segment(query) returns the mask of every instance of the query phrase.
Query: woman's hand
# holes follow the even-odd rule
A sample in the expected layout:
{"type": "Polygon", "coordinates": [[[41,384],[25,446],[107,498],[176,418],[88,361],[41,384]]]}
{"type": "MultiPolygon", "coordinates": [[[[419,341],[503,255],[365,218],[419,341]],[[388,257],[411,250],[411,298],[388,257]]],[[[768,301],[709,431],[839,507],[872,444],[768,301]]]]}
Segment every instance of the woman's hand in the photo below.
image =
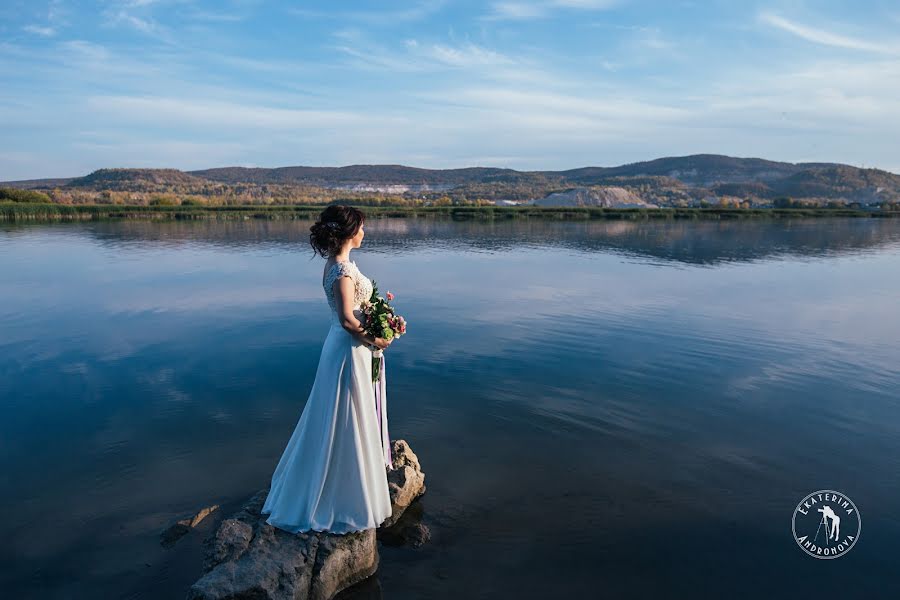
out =
{"type": "Polygon", "coordinates": [[[393,338],[389,340],[377,336],[374,340],[374,344],[377,348],[382,350],[388,348],[392,342],[393,338]]]}

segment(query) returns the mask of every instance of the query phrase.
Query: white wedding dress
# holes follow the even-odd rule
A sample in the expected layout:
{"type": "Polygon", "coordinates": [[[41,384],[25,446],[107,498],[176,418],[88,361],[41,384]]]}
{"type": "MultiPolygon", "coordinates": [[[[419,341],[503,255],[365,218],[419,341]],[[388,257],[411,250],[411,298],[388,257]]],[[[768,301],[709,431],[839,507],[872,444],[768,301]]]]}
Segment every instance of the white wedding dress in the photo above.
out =
{"type": "Polygon", "coordinates": [[[361,318],[360,304],[371,296],[372,284],[351,261],[339,261],[332,266],[324,280],[325,293],[330,308],[331,326],[323,345],[314,382],[305,407],[272,477],[270,490],[262,510],[269,524],[292,533],[311,530],[344,533],[378,527],[392,513],[386,469],[390,467],[390,450],[385,451],[387,436],[385,403],[382,395],[381,424],[376,409],[375,389],[372,380],[372,349],[352,336],[341,326],[332,288],[333,281],[342,276],[350,277],[355,283],[354,314],[361,318]]]}

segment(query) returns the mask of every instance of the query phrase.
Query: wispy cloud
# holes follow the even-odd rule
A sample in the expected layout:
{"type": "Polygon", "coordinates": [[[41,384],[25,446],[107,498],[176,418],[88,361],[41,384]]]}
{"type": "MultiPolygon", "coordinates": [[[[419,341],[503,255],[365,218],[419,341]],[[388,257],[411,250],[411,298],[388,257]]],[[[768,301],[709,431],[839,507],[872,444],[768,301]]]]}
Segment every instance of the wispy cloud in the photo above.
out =
{"type": "Polygon", "coordinates": [[[174,40],[174,36],[171,30],[157,21],[153,14],[158,8],[168,4],[179,4],[191,1],[189,0],[118,0],[111,3],[102,13],[104,26],[113,27],[123,26],[128,27],[157,40],[172,44],[174,40]]]}
{"type": "Polygon", "coordinates": [[[533,59],[521,53],[515,55],[469,41],[454,43],[441,43],[425,40],[405,39],[399,47],[386,47],[374,42],[357,30],[342,30],[334,34],[342,43],[333,48],[352,59],[350,67],[388,73],[428,73],[449,75],[456,74],[470,81],[475,80],[494,82],[521,83],[546,86],[564,83],[561,77],[542,60],[533,59]]]}
{"type": "Polygon", "coordinates": [[[546,12],[546,7],[540,4],[535,3],[515,2],[498,2],[491,5],[492,12],[484,18],[491,19],[526,19],[539,18],[545,16],[546,12]]]}
{"type": "Polygon", "coordinates": [[[47,26],[33,25],[27,25],[23,27],[23,31],[37,35],[45,37],[49,37],[54,36],[57,32],[55,28],[47,26]]]}
{"type": "Polygon", "coordinates": [[[373,24],[394,24],[400,22],[408,22],[421,20],[434,14],[446,5],[447,0],[424,0],[406,8],[393,10],[387,9],[376,11],[359,11],[319,10],[293,7],[288,9],[288,13],[299,17],[325,19],[331,19],[343,22],[358,21],[373,24]]]}
{"type": "Polygon", "coordinates": [[[647,49],[658,50],[665,50],[670,51],[675,49],[675,44],[664,38],[661,30],[657,27],[640,27],[635,29],[636,33],[633,42],[636,45],[647,49]]]}
{"type": "Polygon", "coordinates": [[[164,2],[164,0],[120,0],[119,4],[126,7],[142,7],[160,4],[164,2]]]}
{"type": "Polygon", "coordinates": [[[605,10],[621,4],[621,0],[552,0],[548,3],[554,6],[573,8],[587,10],[605,10]]]}
{"type": "MultiPolygon", "coordinates": [[[[468,41],[457,44],[437,43],[408,39],[404,41],[401,48],[388,48],[373,42],[358,30],[348,29],[335,32],[334,36],[343,42],[334,48],[353,58],[360,64],[379,69],[401,71],[426,72],[452,68],[478,70],[483,75],[490,76],[492,68],[506,69],[515,66],[527,68],[524,63],[498,51],[468,41]]],[[[493,75],[501,77],[499,70],[493,75]]]]}
{"type": "Polygon", "coordinates": [[[426,56],[440,63],[456,67],[467,67],[493,65],[508,65],[516,63],[513,59],[501,53],[471,43],[467,43],[459,46],[451,46],[443,44],[435,44],[422,46],[412,39],[406,46],[417,50],[421,49],[421,55],[426,56]]]}
{"type": "Polygon", "coordinates": [[[614,123],[629,123],[628,127],[633,127],[634,120],[639,119],[645,124],[662,121],[676,121],[690,115],[689,111],[679,108],[650,102],[638,98],[606,93],[595,90],[584,90],[579,93],[566,93],[524,89],[516,90],[505,88],[468,88],[460,90],[452,96],[449,102],[479,109],[509,114],[513,119],[521,122],[523,127],[528,127],[530,123],[538,123],[551,117],[558,123],[568,122],[579,126],[590,125],[606,127],[614,123]]]}
{"type": "Polygon", "coordinates": [[[67,10],[60,0],[50,0],[46,8],[45,16],[46,14],[45,22],[41,23],[32,23],[24,25],[22,28],[25,32],[42,37],[52,37],[58,34],[60,30],[65,27],[67,10]]]}
{"type": "Polygon", "coordinates": [[[532,1],[519,0],[494,2],[490,5],[491,11],[482,18],[489,20],[522,20],[548,17],[560,9],[583,10],[607,10],[621,4],[621,0],[538,0],[532,1]]]}
{"type": "MultiPolygon", "coordinates": [[[[352,59],[351,66],[358,68],[383,70],[395,72],[412,72],[421,71],[426,67],[410,53],[400,53],[388,49],[379,44],[372,42],[359,31],[351,28],[337,31],[333,33],[333,37],[337,39],[338,43],[329,47],[352,59]]],[[[410,47],[408,42],[405,47],[410,47]]]]}
{"type": "Polygon", "coordinates": [[[189,19],[200,21],[217,22],[238,22],[246,19],[248,17],[244,14],[228,13],[214,12],[206,11],[194,10],[187,13],[185,16],[189,19]]]}
{"type": "Polygon", "coordinates": [[[292,109],[258,105],[240,104],[200,98],[186,99],[171,97],[93,96],[88,101],[90,107],[111,117],[118,116],[130,120],[172,125],[212,126],[243,130],[257,128],[282,130],[287,129],[317,129],[341,126],[359,125],[368,119],[367,114],[327,109],[292,109]]]}
{"type": "Polygon", "coordinates": [[[141,17],[124,10],[106,13],[106,22],[110,25],[126,25],[143,33],[156,37],[169,37],[167,30],[150,18],[141,17]]]}
{"type": "Polygon", "coordinates": [[[832,47],[864,51],[882,54],[900,55],[900,46],[894,43],[883,43],[851,37],[816,28],[789,20],[774,13],[764,12],[759,15],[760,20],[764,23],[792,34],[804,40],[832,47]]]}

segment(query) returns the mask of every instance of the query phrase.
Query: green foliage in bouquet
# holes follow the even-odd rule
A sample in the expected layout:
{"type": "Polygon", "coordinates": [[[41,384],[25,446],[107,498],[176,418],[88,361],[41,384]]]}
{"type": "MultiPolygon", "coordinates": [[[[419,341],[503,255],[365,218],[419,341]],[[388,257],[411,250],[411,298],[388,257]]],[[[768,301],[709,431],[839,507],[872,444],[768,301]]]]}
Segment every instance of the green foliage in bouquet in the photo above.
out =
{"type": "MultiPolygon", "coordinates": [[[[386,299],[380,295],[375,281],[372,280],[372,293],[368,301],[362,306],[365,317],[364,330],[375,337],[391,340],[398,337],[406,332],[406,320],[401,316],[396,315],[394,308],[388,303],[395,297],[391,292],[387,292],[386,299]]],[[[373,351],[373,383],[377,382],[380,374],[381,349],[373,351]]]]}

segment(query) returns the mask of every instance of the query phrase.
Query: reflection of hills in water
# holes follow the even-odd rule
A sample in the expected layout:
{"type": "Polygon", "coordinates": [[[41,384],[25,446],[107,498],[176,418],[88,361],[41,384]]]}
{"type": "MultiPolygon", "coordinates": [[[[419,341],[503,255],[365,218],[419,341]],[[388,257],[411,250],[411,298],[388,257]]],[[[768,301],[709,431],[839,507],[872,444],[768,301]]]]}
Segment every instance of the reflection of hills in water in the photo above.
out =
{"type": "MultiPolygon", "coordinates": [[[[765,221],[599,221],[577,222],[515,221],[489,223],[392,218],[371,220],[367,226],[367,251],[376,253],[450,249],[454,248],[495,252],[513,251],[518,248],[563,248],[584,252],[610,252],[694,264],[757,260],[775,256],[819,256],[861,253],[900,243],[900,223],[892,219],[808,219],[765,221]]],[[[308,231],[311,221],[203,221],[184,222],[121,221],[84,224],[93,236],[105,244],[129,246],[133,244],[210,244],[234,247],[296,246],[299,251],[313,253],[308,245],[308,231]]],[[[6,234],[12,234],[18,227],[5,227],[6,234]]],[[[56,224],[65,228],[74,225],[56,224]]]]}

